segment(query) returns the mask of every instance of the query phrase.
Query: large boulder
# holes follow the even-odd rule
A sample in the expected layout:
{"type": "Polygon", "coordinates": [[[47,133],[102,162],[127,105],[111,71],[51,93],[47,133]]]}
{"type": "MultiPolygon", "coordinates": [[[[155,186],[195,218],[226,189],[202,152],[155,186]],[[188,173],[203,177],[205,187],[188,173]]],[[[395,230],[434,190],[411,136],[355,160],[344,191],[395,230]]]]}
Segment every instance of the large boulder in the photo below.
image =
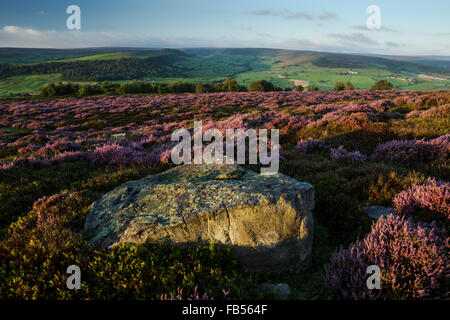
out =
{"type": "Polygon", "coordinates": [[[236,165],[190,165],[178,166],[160,174],[152,175],[140,180],[128,182],[107,193],[100,199],[94,203],[86,220],[85,231],[91,242],[98,242],[107,248],[122,243],[149,243],[188,244],[211,243],[228,245],[233,248],[239,261],[247,266],[251,270],[259,271],[304,270],[310,263],[313,234],[313,219],[311,211],[314,206],[314,189],[312,185],[298,181],[282,174],[267,176],[259,174],[236,165]]]}

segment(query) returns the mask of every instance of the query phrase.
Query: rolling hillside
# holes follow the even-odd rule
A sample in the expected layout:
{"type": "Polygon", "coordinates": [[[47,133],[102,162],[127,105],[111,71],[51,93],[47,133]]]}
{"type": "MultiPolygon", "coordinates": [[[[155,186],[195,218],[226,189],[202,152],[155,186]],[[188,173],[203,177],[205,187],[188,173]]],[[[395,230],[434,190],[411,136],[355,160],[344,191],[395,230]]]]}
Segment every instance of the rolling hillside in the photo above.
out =
{"type": "Polygon", "coordinates": [[[273,49],[233,48],[224,49],[216,48],[158,49],[126,48],[97,48],[68,50],[0,48],[0,95],[37,92],[42,84],[49,82],[67,81],[76,82],[124,81],[139,80],[161,82],[183,81],[196,82],[208,82],[222,80],[227,77],[235,79],[241,84],[246,85],[255,80],[264,79],[284,88],[300,84],[306,86],[313,84],[323,90],[332,90],[337,81],[351,81],[357,89],[369,89],[376,80],[385,79],[393,83],[396,89],[450,89],[450,74],[449,59],[445,57],[411,57],[377,56],[273,49]]]}

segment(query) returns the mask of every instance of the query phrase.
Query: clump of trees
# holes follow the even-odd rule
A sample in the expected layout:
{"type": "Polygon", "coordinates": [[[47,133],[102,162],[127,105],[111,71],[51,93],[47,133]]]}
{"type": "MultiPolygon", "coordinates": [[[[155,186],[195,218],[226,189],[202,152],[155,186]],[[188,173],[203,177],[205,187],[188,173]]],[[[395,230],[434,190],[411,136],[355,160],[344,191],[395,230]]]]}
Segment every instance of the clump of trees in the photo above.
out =
{"type": "Polygon", "coordinates": [[[319,91],[319,88],[313,84],[310,84],[308,87],[308,91],[319,91]]]}
{"type": "Polygon", "coordinates": [[[266,80],[259,80],[257,81],[251,82],[248,87],[248,91],[251,92],[266,92],[277,91],[281,91],[283,90],[279,87],[266,80]]]}
{"type": "Polygon", "coordinates": [[[335,91],[352,90],[356,89],[355,88],[353,84],[349,81],[345,84],[342,82],[337,81],[335,85],[335,91]]]}
{"type": "Polygon", "coordinates": [[[302,85],[298,85],[295,87],[295,91],[299,92],[303,92],[304,91],[304,87],[302,85]]]}
{"type": "Polygon", "coordinates": [[[394,85],[386,80],[379,80],[372,86],[371,90],[392,90],[394,86],[392,86],[394,85]]]}

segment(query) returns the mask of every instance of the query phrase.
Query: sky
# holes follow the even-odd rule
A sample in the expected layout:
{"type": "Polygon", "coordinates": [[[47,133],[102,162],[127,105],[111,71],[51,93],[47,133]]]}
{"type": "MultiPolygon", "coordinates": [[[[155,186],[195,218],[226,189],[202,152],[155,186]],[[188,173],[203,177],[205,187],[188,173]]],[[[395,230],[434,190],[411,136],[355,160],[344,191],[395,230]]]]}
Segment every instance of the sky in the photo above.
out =
{"type": "Polygon", "coordinates": [[[430,0],[424,1],[408,0],[276,0],[222,0],[85,0],[79,1],[67,0],[1,0],[0,5],[0,47],[65,48],[100,47],[104,46],[186,48],[197,47],[249,47],[358,53],[404,55],[450,55],[450,0],[430,0]],[[70,15],[65,12],[69,5],[78,5],[81,12],[81,30],[69,30],[65,23],[70,15]],[[380,30],[368,30],[366,22],[370,16],[366,10],[371,4],[380,8],[380,30]]]}

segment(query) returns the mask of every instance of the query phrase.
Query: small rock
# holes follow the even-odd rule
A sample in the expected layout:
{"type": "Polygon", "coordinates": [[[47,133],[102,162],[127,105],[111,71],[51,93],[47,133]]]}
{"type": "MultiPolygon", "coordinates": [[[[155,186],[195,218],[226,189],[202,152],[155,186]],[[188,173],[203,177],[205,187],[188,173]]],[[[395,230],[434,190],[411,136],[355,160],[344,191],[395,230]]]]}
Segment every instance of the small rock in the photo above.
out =
{"type": "Polygon", "coordinates": [[[395,214],[395,213],[394,209],[390,207],[376,206],[368,206],[370,207],[365,207],[364,209],[370,217],[375,218],[373,219],[378,219],[382,216],[386,216],[390,214],[395,214]]]}
{"type": "Polygon", "coordinates": [[[290,289],[288,284],[284,283],[270,284],[272,283],[263,283],[258,286],[257,290],[257,294],[258,296],[269,293],[273,294],[279,298],[283,300],[285,300],[289,298],[290,294],[290,289]]]}

